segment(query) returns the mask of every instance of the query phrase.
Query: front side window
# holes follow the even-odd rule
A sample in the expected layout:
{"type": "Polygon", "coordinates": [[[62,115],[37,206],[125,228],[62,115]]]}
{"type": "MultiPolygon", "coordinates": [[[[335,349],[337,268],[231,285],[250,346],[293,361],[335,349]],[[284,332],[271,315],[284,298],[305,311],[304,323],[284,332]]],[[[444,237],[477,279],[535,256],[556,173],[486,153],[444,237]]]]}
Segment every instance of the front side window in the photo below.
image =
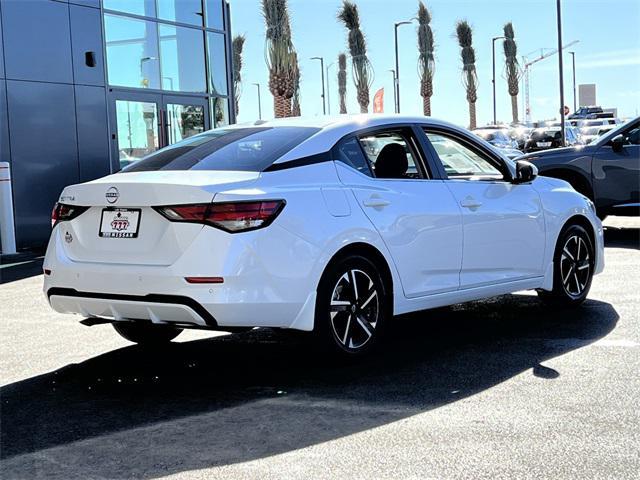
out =
{"type": "Polygon", "coordinates": [[[438,133],[426,132],[427,136],[446,172],[449,178],[471,180],[494,179],[503,179],[504,177],[493,161],[469,148],[462,141],[438,133]]]}
{"type": "Polygon", "coordinates": [[[361,146],[371,165],[376,178],[395,179],[412,179],[423,178],[417,166],[416,156],[410,142],[410,138],[402,132],[394,131],[385,131],[360,136],[359,139],[361,146]]]}
{"type": "Polygon", "coordinates": [[[263,171],[284,154],[320,130],[316,128],[302,127],[248,127],[246,128],[222,128],[209,131],[193,136],[153,153],[124,169],[123,172],[155,171],[164,170],[197,170],[248,171],[259,172],[263,171]]]}

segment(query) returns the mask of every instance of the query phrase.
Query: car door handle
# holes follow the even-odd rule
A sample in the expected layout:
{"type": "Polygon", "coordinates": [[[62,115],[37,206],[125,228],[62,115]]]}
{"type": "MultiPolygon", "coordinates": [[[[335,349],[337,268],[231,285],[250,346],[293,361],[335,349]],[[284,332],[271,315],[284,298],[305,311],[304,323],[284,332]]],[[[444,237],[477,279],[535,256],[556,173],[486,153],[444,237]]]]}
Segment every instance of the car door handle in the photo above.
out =
{"type": "Polygon", "coordinates": [[[476,199],[470,196],[469,196],[459,202],[462,207],[473,209],[482,206],[482,202],[477,201],[476,199]]]}
{"type": "Polygon", "coordinates": [[[370,198],[363,201],[363,205],[367,207],[383,207],[387,206],[391,204],[391,202],[382,198],[378,196],[371,196],[370,198]]]}

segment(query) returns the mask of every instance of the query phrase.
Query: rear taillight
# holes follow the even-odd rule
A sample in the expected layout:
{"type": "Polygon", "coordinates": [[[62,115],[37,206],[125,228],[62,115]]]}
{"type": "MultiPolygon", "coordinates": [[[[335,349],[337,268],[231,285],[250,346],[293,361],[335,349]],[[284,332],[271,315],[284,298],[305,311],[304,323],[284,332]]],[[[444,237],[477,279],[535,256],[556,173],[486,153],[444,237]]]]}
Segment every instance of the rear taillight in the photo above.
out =
{"type": "Polygon", "coordinates": [[[200,223],[215,227],[231,233],[242,232],[265,227],[271,223],[278,216],[285,204],[285,200],[267,200],[262,201],[221,202],[219,203],[197,204],[154,207],[157,211],[170,221],[177,222],[200,223]]]}
{"type": "Polygon", "coordinates": [[[69,205],[60,203],[56,203],[52,211],[51,218],[51,222],[52,228],[57,223],[63,221],[69,221],[77,217],[86,211],[89,207],[69,205]]]}

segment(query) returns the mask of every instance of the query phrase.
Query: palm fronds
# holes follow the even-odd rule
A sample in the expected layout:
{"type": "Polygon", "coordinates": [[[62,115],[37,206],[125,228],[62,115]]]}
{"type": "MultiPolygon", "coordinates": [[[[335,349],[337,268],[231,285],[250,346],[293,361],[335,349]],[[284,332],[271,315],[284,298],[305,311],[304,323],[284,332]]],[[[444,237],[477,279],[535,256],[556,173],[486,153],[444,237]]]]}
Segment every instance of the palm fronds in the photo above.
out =
{"type": "Polygon", "coordinates": [[[348,46],[352,62],[352,73],[357,92],[357,97],[362,113],[368,112],[369,96],[369,89],[373,81],[373,70],[368,58],[367,53],[366,41],[360,25],[358,9],[356,4],[348,0],[344,0],[342,8],[338,14],[338,18],[348,30],[348,46]]]}
{"type": "Polygon", "coordinates": [[[466,97],[469,104],[470,120],[470,129],[476,128],[476,118],[475,103],[477,100],[477,90],[478,84],[475,63],[475,52],[472,43],[472,31],[471,27],[467,21],[458,21],[456,25],[456,33],[461,50],[461,57],[463,65],[462,74],[462,79],[466,92],[466,97]]]}
{"type": "Polygon", "coordinates": [[[294,50],[292,53],[291,65],[292,63],[292,75],[294,87],[294,93],[292,99],[291,116],[301,116],[300,101],[299,97],[300,95],[300,72],[297,54],[294,50]]]}
{"type": "Polygon", "coordinates": [[[433,78],[435,69],[434,46],[434,42],[433,33],[430,26],[431,18],[430,12],[422,2],[419,2],[418,11],[418,47],[419,53],[418,66],[421,82],[421,86],[420,93],[423,98],[423,109],[424,115],[431,115],[431,110],[430,99],[433,94],[433,78]]]}

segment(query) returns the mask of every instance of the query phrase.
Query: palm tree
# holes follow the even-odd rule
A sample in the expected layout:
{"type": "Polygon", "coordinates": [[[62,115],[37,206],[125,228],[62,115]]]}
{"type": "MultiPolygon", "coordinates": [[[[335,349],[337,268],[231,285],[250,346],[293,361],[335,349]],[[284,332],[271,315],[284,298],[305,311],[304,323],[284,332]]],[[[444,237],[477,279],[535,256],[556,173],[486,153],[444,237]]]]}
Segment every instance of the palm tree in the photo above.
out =
{"type": "Polygon", "coordinates": [[[297,55],[297,53],[293,51],[292,55],[293,59],[292,60],[293,71],[294,93],[292,99],[292,107],[291,116],[301,116],[300,103],[299,104],[300,84],[300,73],[297,55]]]}
{"type": "Polygon", "coordinates": [[[245,42],[245,35],[236,35],[233,39],[232,43],[233,59],[233,82],[236,116],[239,111],[239,99],[241,95],[242,86],[241,82],[242,58],[243,47],[245,42]]]}
{"type": "Polygon", "coordinates": [[[430,99],[433,93],[433,79],[435,66],[434,57],[434,44],[433,33],[430,26],[431,17],[430,13],[423,3],[419,2],[418,14],[417,18],[419,23],[418,30],[418,43],[419,55],[418,66],[420,75],[421,83],[420,93],[423,98],[423,113],[427,116],[431,116],[431,104],[430,99]]]}
{"type": "Polygon", "coordinates": [[[456,25],[456,32],[459,44],[461,48],[461,56],[463,64],[462,78],[463,84],[466,90],[466,97],[469,105],[470,123],[469,129],[476,129],[476,108],[475,104],[477,100],[477,88],[478,84],[475,65],[475,53],[472,44],[472,31],[471,27],[467,21],[459,21],[456,25]]]}
{"type": "Polygon", "coordinates": [[[349,30],[348,39],[348,45],[352,61],[352,72],[357,92],[357,99],[362,113],[368,113],[369,95],[369,89],[373,81],[373,72],[371,64],[368,59],[367,55],[365,38],[361,30],[357,6],[352,2],[348,0],[344,0],[342,8],[338,14],[338,18],[345,26],[349,30]]]}
{"type": "Polygon", "coordinates": [[[346,103],[346,82],[347,78],[346,69],[346,54],[340,53],[338,57],[338,89],[340,100],[340,114],[347,114],[346,103]]]}
{"type": "Polygon", "coordinates": [[[294,94],[294,68],[292,64],[294,49],[292,42],[287,4],[287,0],[262,0],[262,9],[266,27],[265,46],[265,58],[269,71],[269,88],[274,98],[274,111],[275,117],[286,117],[291,115],[291,99],[294,94]]]}
{"type": "Polygon", "coordinates": [[[518,123],[518,109],[517,96],[519,92],[519,81],[521,76],[521,72],[517,57],[517,46],[514,37],[514,30],[511,22],[504,25],[504,33],[505,39],[503,44],[505,59],[505,73],[507,78],[509,95],[511,96],[512,115],[513,123],[518,123]]]}

